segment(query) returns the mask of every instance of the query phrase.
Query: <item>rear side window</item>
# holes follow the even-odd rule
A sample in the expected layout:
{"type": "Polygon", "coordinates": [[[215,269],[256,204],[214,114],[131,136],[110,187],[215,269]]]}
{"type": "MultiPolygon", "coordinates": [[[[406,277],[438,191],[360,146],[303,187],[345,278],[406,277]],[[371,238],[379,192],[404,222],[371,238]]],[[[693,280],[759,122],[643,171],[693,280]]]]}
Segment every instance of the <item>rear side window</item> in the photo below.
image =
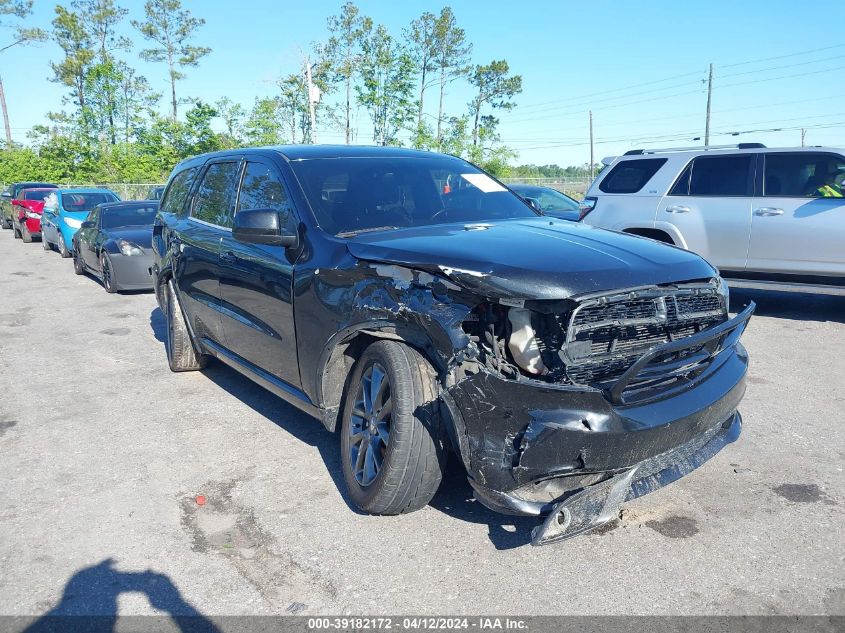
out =
{"type": "Polygon", "coordinates": [[[197,168],[193,168],[185,169],[174,176],[162,198],[161,205],[161,211],[178,214],[183,213],[187,199],[196,175],[197,168]]]}
{"type": "Polygon", "coordinates": [[[615,165],[599,185],[599,189],[606,193],[635,193],[640,191],[643,187],[666,162],[667,158],[651,158],[647,159],[638,159],[623,161],[615,165]]]}
{"type": "Polygon", "coordinates": [[[236,198],[240,163],[236,162],[212,163],[206,171],[196,193],[192,214],[193,218],[223,227],[230,227],[236,198]]]}
{"type": "Polygon", "coordinates": [[[689,196],[750,196],[752,191],[751,167],[754,156],[750,154],[727,156],[702,156],[695,159],[692,164],[689,185],[689,196]]]}
{"type": "Polygon", "coordinates": [[[774,153],[765,155],[764,184],[764,195],[771,197],[803,197],[808,198],[829,196],[842,189],[845,176],[845,158],[831,154],[800,152],[802,153],[774,153]]]}

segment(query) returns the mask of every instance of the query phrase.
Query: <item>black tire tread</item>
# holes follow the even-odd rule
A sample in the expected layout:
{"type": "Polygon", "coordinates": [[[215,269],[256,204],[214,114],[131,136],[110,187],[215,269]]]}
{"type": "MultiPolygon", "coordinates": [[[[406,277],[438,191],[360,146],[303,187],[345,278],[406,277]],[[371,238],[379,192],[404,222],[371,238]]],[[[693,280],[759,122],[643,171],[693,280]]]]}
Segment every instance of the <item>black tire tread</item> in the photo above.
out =
{"type": "Polygon", "coordinates": [[[400,368],[399,375],[391,376],[393,392],[404,391],[399,384],[409,381],[406,385],[412,392],[412,412],[422,412],[426,420],[420,420],[417,414],[411,424],[403,424],[400,429],[395,426],[391,431],[390,459],[385,461],[381,481],[373,484],[379,486],[362,509],[372,514],[393,515],[416,511],[429,503],[437,491],[441,482],[445,463],[446,453],[443,445],[437,400],[436,375],[428,361],[414,348],[394,341],[379,341],[372,344],[373,352],[391,359],[394,365],[400,368]]]}
{"type": "Polygon", "coordinates": [[[169,331],[166,340],[166,349],[168,361],[171,371],[176,372],[194,371],[204,368],[207,364],[208,359],[206,355],[198,354],[192,341],[175,293],[172,280],[168,280],[166,284],[167,308],[167,326],[169,331]]]}

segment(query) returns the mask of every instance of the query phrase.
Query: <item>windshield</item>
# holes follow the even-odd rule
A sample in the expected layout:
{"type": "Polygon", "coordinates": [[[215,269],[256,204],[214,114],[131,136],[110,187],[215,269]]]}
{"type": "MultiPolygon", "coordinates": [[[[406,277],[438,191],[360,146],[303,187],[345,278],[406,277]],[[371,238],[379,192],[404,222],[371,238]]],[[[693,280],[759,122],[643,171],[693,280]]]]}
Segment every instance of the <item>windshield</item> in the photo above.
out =
{"type": "Polygon", "coordinates": [[[25,190],[23,193],[23,200],[31,200],[42,201],[47,199],[53,192],[48,189],[44,189],[40,190],[25,190]]]}
{"type": "Polygon", "coordinates": [[[115,194],[107,192],[88,192],[72,193],[66,192],[62,194],[62,206],[65,211],[70,212],[89,212],[96,206],[104,203],[117,202],[118,200],[115,194]]]}
{"type": "Polygon", "coordinates": [[[524,198],[536,200],[540,208],[544,212],[554,212],[579,211],[579,206],[578,202],[562,193],[550,188],[540,187],[526,187],[514,186],[511,188],[524,198]]]}
{"type": "Polygon", "coordinates": [[[435,156],[430,158],[399,157],[335,158],[292,161],[291,165],[322,228],[334,234],[343,235],[371,229],[413,227],[456,222],[485,222],[514,218],[536,217],[536,213],[521,200],[483,172],[458,158],[435,156]]]}
{"type": "Polygon", "coordinates": [[[101,228],[106,229],[110,229],[126,227],[134,227],[151,226],[154,222],[158,208],[158,204],[143,204],[137,205],[103,208],[101,215],[101,228]]]}

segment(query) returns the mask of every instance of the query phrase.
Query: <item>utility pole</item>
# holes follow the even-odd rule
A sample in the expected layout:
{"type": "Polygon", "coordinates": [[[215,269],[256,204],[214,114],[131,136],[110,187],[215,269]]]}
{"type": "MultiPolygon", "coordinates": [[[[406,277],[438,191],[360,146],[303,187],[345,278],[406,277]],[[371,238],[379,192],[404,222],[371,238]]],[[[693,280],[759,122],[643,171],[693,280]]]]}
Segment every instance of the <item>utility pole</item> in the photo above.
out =
{"type": "Polygon", "coordinates": [[[709,146],[711,110],[711,104],[713,80],[713,66],[712,62],[709,66],[708,84],[707,95],[706,116],[704,146],[709,146]]]}
{"type": "Polygon", "coordinates": [[[805,145],[806,130],[807,129],[803,128],[801,130],[801,147],[804,147],[805,145]]]}
{"type": "Polygon", "coordinates": [[[312,84],[311,65],[310,60],[306,57],[304,61],[308,95],[311,133],[311,144],[317,144],[317,132],[316,123],[315,104],[319,99],[319,89],[312,84]]]}
{"type": "Polygon", "coordinates": [[[0,78],[0,106],[2,109],[2,114],[4,122],[5,132],[6,137],[7,149],[11,149],[12,143],[11,131],[10,126],[4,90],[3,87],[2,78],[0,78]]]}
{"type": "Polygon", "coordinates": [[[593,119],[592,112],[590,109],[589,114],[589,124],[590,146],[590,160],[589,171],[591,181],[594,177],[594,149],[593,126],[593,119]]]}

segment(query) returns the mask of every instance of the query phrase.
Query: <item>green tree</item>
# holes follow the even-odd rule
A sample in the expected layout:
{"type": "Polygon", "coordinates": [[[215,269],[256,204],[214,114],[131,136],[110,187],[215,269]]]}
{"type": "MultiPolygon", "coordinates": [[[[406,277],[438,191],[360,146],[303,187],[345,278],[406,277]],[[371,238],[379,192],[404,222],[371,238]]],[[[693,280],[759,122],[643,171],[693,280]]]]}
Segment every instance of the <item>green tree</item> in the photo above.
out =
{"type": "Polygon", "coordinates": [[[219,117],[223,122],[225,128],[225,132],[223,142],[227,148],[232,148],[237,147],[242,144],[242,121],[245,117],[246,113],[242,106],[227,97],[223,97],[214,104],[219,117]]]}
{"type": "Polygon", "coordinates": [[[306,83],[300,74],[293,73],[279,80],[280,95],[278,101],[278,116],[289,133],[289,141],[297,144],[297,135],[299,130],[307,130],[310,126],[310,116],[306,83]]]}
{"type": "Polygon", "coordinates": [[[283,128],[280,118],[280,103],[278,98],[256,98],[254,105],[246,119],[244,126],[245,135],[247,144],[251,146],[263,146],[280,144],[284,142],[283,128]]]}
{"type": "Polygon", "coordinates": [[[51,63],[51,67],[54,73],[54,80],[71,88],[71,97],[80,110],[84,110],[86,106],[85,89],[86,77],[95,60],[95,53],[93,40],[89,32],[85,27],[81,15],[62,6],[55,6],[56,17],[52,20],[53,32],[53,38],[64,54],[64,58],[58,63],[51,63]]]}
{"type": "Polygon", "coordinates": [[[47,33],[39,28],[27,27],[22,24],[8,25],[8,17],[16,18],[22,20],[30,16],[32,12],[33,0],[0,0],[0,28],[14,28],[10,39],[0,40],[0,53],[14,46],[33,42],[42,41],[47,38],[47,33]]]}
{"type": "Polygon", "coordinates": [[[161,98],[161,94],[153,91],[145,77],[138,75],[134,69],[121,62],[119,63],[120,73],[117,109],[122,115],[124,138],[124,142],[128,143],[146,123],[145,114],[151,119],[153,115],[153,110],[161,98]]]}
{"type": "Polygon", "coordinates": [[[420,17],[411,22],[410,29],[405,32],[405,38],[409,43],[409,53],[415,64],[415,70],[419,77],[419,81],[417,105],[417,127],[413,143],[415,147],[422,147],[426,142],[427,135],[423,122],[425,90],[434,83],[430,73],[437,69],[435,62],[438,52],[435,47],[437,43],[435,34],[438,20],[436,16],[429,12],[424,12],[420,17]]]}
{"type": "Polygon", "coordinates": [[[141,51],[141,57],[147,61],[167,63],[171,87],[172,120],[177,120],[176,82],[186,76],[179,68],[196,67],[200,59],[211,52],[211,48],[195,46],[189,43],[197,29],[205,23],[204,19],[193,17],[188,10],[182,10],[181,0],[147,0],[145,5],[146,22],[132,21],[132,25],[148,40],[153,42],[159,46],[141,51]]]}
{"type": "Polygon", "coordinates": [[[491,115],[484,119],[482,114],[485,107],[508,110],[512,109],[516,105],[511,99],[522,91],[522,77],[518,75],[508,76],[509,66],[505,60],[498,60],[486,65],[476,65],[469,77],[470,82],[477,92],[469,104],[470,115],[473,119],[472,138],[473,146],[478,146],[480,138],[480,132],[486,131],[489,136],[498,121],[491,115]],[[483,123],[486,129],[480,130],[483,123]]]}
{"type": "MultiPolygon", "coordinates": [[[[14,46],[44,40],[47,36],[46,32],[38,28],[25,27],[21,24],[9,25],[7,18],[11,17],[23,20],[32,14],[32,0],[0,0],[0,28],[14,28],[11,39],[6,41],[0,40],[0,54],[14,46]]],[[[0,78],[0,103],[4,124],[7,146],[11,147],[13,142],[2,82],[0,78]]]]}
{"type": "Polygon", "coordinates": [[[435,23],[433,37],[434,41],[433,48],[435,52],[434,65],[438,75],[439,91],[439,100],[436,135],[438,149],[440,149],[443,137],[444,109],[444,99],[446,92],[446,86],[460,77],[464,77],[469,73],[472,44],[467,42],[465,31],[457,26],[455,15],[449,6],[443,8],[435,23]]]}
{"type": "Polygon", "coordinates": [[[414,85],[413,74],[413,61],[407,51],[392,37],[384,26],[379,25],[363,40],[361,67],[362,86],[356,86],[359,103],[367,109],[373,124],[374,130],[373,141],[380,145],[391,145],[398,144],[398,133],[413,117],[416,104],[413,98],[414,85]]]}
{"type": "Polygon", "coordinates": [[[348,2],[341,7],[341,14],[328,18],[328,28],[331,35],[326,48],[328,57],[331,61],[332,74],[330,78],[332,82],[343,82],[345,90],[345,103],[344,108],[345,120],[344,127],[346,145],[352,141],[352,125],[351,120],[353,84],[362,55],[362,41],[369,36],[372,26],[372,20],[368,17],[362,16],[357,6],[353,2],[348,2]]]}

